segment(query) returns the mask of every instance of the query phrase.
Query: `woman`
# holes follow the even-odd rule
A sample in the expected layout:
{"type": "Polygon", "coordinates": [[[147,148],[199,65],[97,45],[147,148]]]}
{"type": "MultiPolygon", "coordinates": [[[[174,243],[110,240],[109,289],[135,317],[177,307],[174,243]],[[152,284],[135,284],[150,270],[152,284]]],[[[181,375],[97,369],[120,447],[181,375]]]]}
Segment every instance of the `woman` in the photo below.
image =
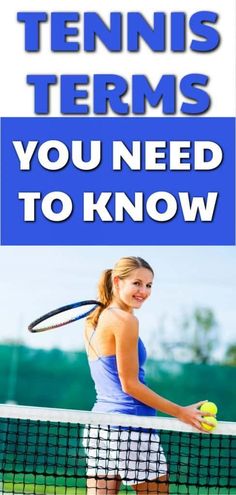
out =
{"type": "MultiPolygon", "coordinates": [[[[95,383],[97,398],[93,411],[109,413],[120,413],[144,416],[154,416],[158,410],[175,417],[189,424],[202,431],[201,422],[203,414],[197,408],[205,401],[185,407],[175,404],[157,394],[146,386],[143,367],[146,357],[146,353],[144,345],[139,337],[138,319],[133,314],[134,309],[139,309],[151,294],[152,285],[154,274],[152,269],[146,261],[138,257],[126,257],[120,259],[112,270],[107,270],[103,273],[99,282],[98,293],[98,299],[103,303],[104,307],[98,307],[87,319],[84,334],[84,338],[92,377],[95,383]]],[[[157,493],[168,494],[168,481],[166,461],[158,436],[155,432],[150,435],[144,430],[138,433],[134,429],[131,433],[131,438],[127,439],[127,433],[125,429],[120,434],[118,443],[117,432],[101,432],[88,441],[87,447],[90,464],[87,471],[88,479],[87,486],[89,495],[117,494],[121,482],[132,487],[137,493],[157,493]],[[104,460],[104,453],[109,447],[109,460],[104,460]]]]}

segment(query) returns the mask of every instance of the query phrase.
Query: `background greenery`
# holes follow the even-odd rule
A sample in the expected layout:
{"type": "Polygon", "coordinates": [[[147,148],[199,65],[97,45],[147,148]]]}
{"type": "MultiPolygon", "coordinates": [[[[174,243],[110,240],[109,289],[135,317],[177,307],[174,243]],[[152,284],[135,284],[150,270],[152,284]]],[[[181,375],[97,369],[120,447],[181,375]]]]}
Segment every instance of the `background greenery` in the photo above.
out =
{"type": "MultiPolygon", "coordinates": [[[[65,352],[55,349],[47,351],[28,348],[21,345],[13,345],[6,344],[0,346],[0,402],[14,401],[18,404],[53,407],[72,408],[86,410],[91,409],[95,399],[94,385],[91,379],[85,352],[65,352]]],[[[236,367],[219,364],[183,363],[168,360],[159,362],[153,359],[149,359],[146,366],[147,382],[156,392],[174,401],[184,405],[207,399],[216,402],[219,408],[218,419],[223,420],[236,421],[235,395],[236,367]]]]}

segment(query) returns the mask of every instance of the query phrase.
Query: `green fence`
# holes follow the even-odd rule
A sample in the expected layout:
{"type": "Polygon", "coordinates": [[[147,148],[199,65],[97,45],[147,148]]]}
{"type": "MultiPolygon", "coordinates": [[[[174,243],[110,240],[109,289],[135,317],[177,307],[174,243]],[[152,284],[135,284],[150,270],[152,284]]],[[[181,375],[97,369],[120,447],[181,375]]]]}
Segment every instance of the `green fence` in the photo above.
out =
{"type": "MultiPolygon", "coordinates": [[[[1,345],[0,350],[0,402],[4,403],[8,400],[13,400],[20,404],[40,406],[70,408],[90,410],[95,399],[94,387],[90,375],[86,356],[84,352],[65,352],[58,350],[42,351],[21,346],[1,345]],[[12,366],[13,360],[17,365],[12,366]]],[[[160,362],[153,360],[149,360],[146,367],[148,383],[153,390],[175,402],[185,405],[207,399],[217,403],[219,410],[218,420],[236,421],[236,394],[235,390],[236,376],[236,367],[231,367],[216,365],[184,364],[173,362],[160,362]]]]}

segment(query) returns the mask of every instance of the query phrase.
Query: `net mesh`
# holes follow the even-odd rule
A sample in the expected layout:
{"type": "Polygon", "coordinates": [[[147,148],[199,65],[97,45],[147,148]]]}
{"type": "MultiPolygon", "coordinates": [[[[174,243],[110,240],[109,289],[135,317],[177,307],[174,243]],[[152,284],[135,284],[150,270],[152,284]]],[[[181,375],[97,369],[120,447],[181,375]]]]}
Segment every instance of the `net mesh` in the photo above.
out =
{"type": "Polygon", "coordinates": [[[190,494],[236,494],[236,424],[220,423],[217,433],[205,434],[194,432],[188,427],[174,420],[151,418],[130,417],[119,415],[98,415],[90,413],[35,408],[7,407],[1,406],[0,411],[0,493],[23,494],[92,494],[97,495],[131,492],[134,485],[139,487],[139,493],[190,494]]]}

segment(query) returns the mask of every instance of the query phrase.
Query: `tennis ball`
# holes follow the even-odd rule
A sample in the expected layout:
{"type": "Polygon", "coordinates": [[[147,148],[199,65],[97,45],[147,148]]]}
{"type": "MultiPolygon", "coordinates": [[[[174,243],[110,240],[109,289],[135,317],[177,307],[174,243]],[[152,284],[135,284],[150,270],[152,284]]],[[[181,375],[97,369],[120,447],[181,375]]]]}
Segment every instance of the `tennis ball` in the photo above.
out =
{"type": "Polygon", "coordinates": [[[218,411],[217,405],[212,402],[205,402],[205,403],[201,405],[200,410],[200,411],[207,412],[213,415],[216,415],[218,411]]]}
{"type": "Polygon", "coordinates": [[[218,423],[216,418],[214,416],[210,417],[212,416],[207,416],[206,418],[211,424],[212,422],[212,425],[202,422],[201,424],[202,428],[206,431],[212,431],[216,428],[217,424],[218,423]]]}

